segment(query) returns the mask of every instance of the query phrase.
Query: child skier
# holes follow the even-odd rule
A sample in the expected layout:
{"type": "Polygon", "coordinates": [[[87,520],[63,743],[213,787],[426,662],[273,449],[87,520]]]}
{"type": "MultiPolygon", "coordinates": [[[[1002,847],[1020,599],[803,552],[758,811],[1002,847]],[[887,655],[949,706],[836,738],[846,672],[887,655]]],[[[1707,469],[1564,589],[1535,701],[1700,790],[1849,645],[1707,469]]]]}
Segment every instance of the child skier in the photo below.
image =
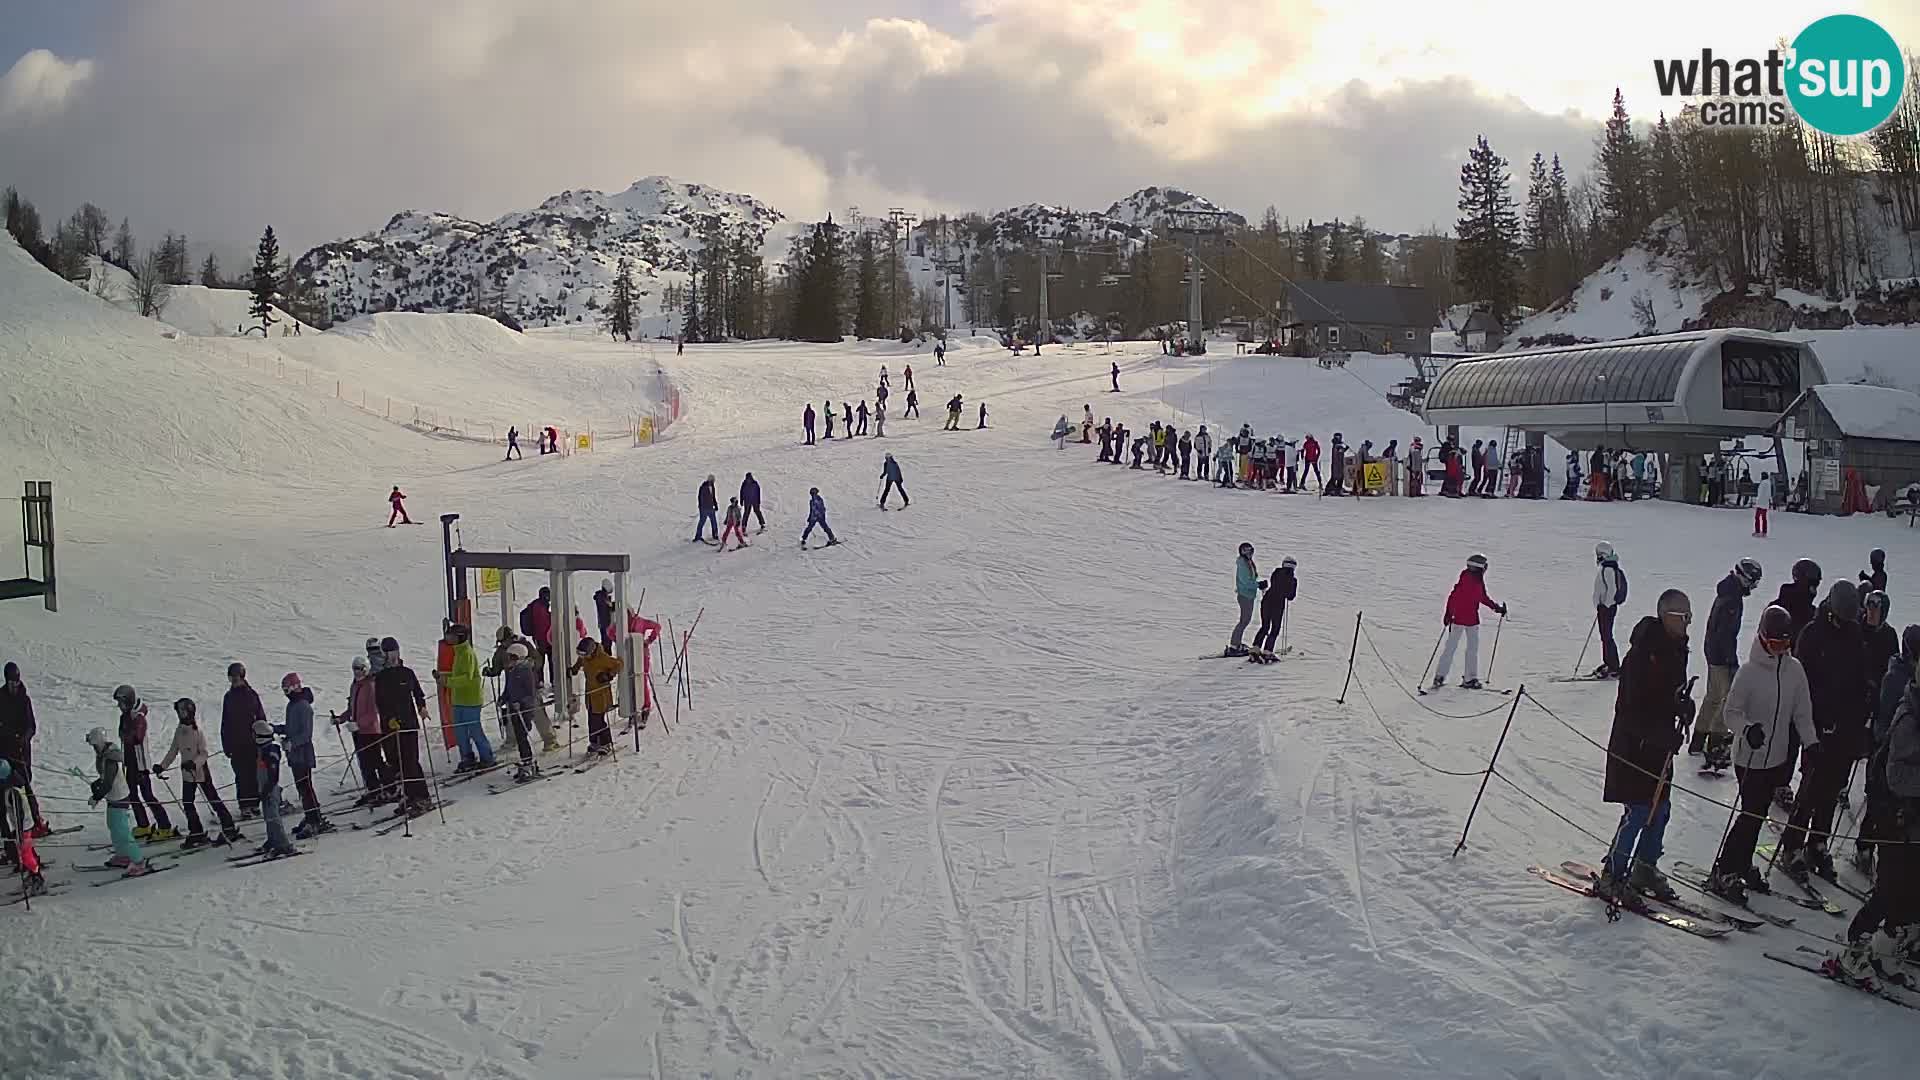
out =
{"type": "Polygon", "coordinates": [[[588,755],[605,756],[613,752],[611,731],[606,718],[615,706],[615,677],[623,669],[622,661],[599,647],[598,643],[589,638],[583,638],[578,645],[579,660],[570,666],[569,674],[583,674],[586,687],[586,705],[588,713],[589,742],[588,755]]]}
{"type": "Polygon", "coordinates": [[[124,869],[124,876],[133,877],[143,875],[152,871],[134,834],[131,809],[132,795],[126,780],[122,751],[103,728],[96,727],[87,734],[86,741],[94,749],[96,778],[91,782],[89,808],[106,801],[108,830],[114,853],[107,861],[108,865],[124,869]]]}
{"type": "Polygon", "coordinates": [[[514,783],[525,783],[539,778],[540,772],[529,737],[533,711],[539,704],[533,665],[528,662],[529,650],[523,643],[515,642],[507,646],[507,662],[501,706],[506,712],[519,755],[519,762],[514,775],[514,783]]]}
{"type": "Polygon", "coordinates": [[[1494,602],[1488,595],[1483,580],[1489,562],[1483,554],[1473,554],[1469,559],[1447,600],[1443,618],[1446,640],[1439,657],[1432,682],[1434,689],[1445,685],[1456,647],[1465,640],[1465,673],[1460,685],[1465,689],[1482,689],[1478,674],[1479,628],[1479,609],[1484,606],[1505,617],[1507,606],[1494,602]]]}
{"type": "Polygon", "coordinates": [[[1270,662],[1277,659],[1274,646],[1283,626],[1288,602],[1295,597],[1297,589],[1295,577],[1296,560],[1290,556],[1283,559],[1280,567],[1274,571],[1261,600],[1261,623],[1248,656],[1249,662],[1270,662]]]}
{"type": "Polygon", "coordinates": [[[397,523],[414,524],[408,516],[404,504],[405,497],[397,485],[392,488],[388,498],[391,509],[390,517],[387,527],[392,529],[397,523]]]}
{"type": "Polygon", "coordinates": [[[885,510],[888,495],[897,488],[901,496],[903,509],[911,504],[907,493],[900,467],[891,453],[886,453],[884,457],[882,476],[883,480],[883,487],[879,502],[880,508],[885,510]]]}
{"type": "Polygon", "coordinates": [[[0,837],[4,837],[4,864],[18,869],[22,877],[22,894],[26,897],[45,895],[49,890],[44,874],[44,866],[37,853],[32,829],[25,826],[29,813],[27,790],[31,775],[28,768],[16,768],[9,759],[0,756],[0,837]]]}
{"type": "Polygon", "coordinates": [[[264,720],[256,721],[253,729],[256,758],[256,782],[260,792],[262,813],[266,824],[267,840],[256,852],[260,855],[273,858],[298,854],[288,837],[281,818],[281,765],[283,757],[281,747],[275,742],[273,726],[264,720]]]}
{"type": "Polygon", "coordinates": [[[746,539],[741,521],[741,514],[738,497],[731,497],[724,520],[718,553],[727,552],[727,541],[730,536],[738,540],[736,550],[750,546],[746,539]]]}
{"type": "Polygon", "coordinates": [[[210,768],[210,749],[204,733],[197,727],[197,705],[192,699],[182,697],[174,703],[177,727],[170,749],[154,771],[162,777],[177,757],[181,760],[182,808],[187,821],[188,833],[182,843],[183,851],[203,846],[228,844],[243,838],[212,780],[210,768]],[[194,802],[199,794],[204,794],[221,827],[218,839],[208,839],[194,802]]]}
{"type": "Polygon", "coordinates": [[[809,493],[809,508],[808,517],[800,543],[801,548],[805,550],[807,539],[817,525],[827,536],[827,546],[835,546],[838,542],[827,521],[827,511],[825,503],[817,487],[811,487],[809,493]]]}
{"type": "Polygon", "coordinates": [[[177,837],[164,806],[154,794],[151,785],[150,760],[146,745],[148,730],[147,708],[132,686],[122,684],[113,693],[119,708],[119,737],[122,744],[125,779],[130,791],[131,808],[136,824],[133,831],[136,838],[154,842],[164,842],[177,837]]]}
{"type": "Polygon", "coordinates": [[[303,839],[334,830],[335,826],[322,815],[312,776],[318,762],[312,739],[314,714],[312,690],[304,686],[298,674],[290,672],[284,676],[281,685],[287,699],[284,723],[275,727],[275,733],[285,738],[285,761],[293,772],[296,789],[302,801],[303,822],[293,830],[296,838],[303,839]]]}

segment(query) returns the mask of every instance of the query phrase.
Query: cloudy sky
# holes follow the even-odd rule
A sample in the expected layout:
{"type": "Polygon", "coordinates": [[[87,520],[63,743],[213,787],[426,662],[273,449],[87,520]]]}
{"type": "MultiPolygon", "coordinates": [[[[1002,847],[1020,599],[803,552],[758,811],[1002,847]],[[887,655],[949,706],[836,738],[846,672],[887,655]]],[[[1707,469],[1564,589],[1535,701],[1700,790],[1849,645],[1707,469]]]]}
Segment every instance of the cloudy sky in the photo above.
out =
{"type": "Polygon", "coordinates": [[[1874,16],[1908,47],[1920,46],[1920,7],[1909,0],[1865,0],[1810,12],[1805,2],[1621,0],[1560,25],[1534,0],[783,0],[322,0],[14,0],[0,29],[0,174],[56,217],[86,199],[130,217],[143,237],[170,227],[238,252],[270,221],[289,250],[379,227],[397,209],[436,209],[486,219],[568,188],[618,189],[654,172],[751,193],[796,216],[899,205],[925,214],[1041,202],[1096,208],[1148,183],[1187,187],[1252,216],[1271,203],[1293,219],[1365,216],[1378,227],[1407,231],[1453,219],[1457,162],[1481,132],[1521,171],[1533,151],[1557,152],[1584,169],[1598,122],[1617,84],[1638,116],[1657,112],[1651,59],[1693,53],[1754,54],[1832,10],[1874,16]]]}

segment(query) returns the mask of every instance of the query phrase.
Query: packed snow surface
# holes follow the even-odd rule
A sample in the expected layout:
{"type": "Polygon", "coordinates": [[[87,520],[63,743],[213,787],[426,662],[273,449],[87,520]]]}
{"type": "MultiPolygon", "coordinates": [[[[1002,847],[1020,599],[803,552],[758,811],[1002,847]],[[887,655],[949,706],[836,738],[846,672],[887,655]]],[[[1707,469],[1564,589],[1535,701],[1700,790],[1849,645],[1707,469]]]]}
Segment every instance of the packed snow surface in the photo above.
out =
{"type": "Polygon", "coordinates": [[[1844,434],[1851,437],[1902,440],[1920,440],[1920,396],[1908,391],[1867,385],[1827,384],[1812,389],[1844,434]]]}
{"type": "MultiPolygon", "coordinates": [[[[1762,958],[1837,934],[1843,922],[1782,905],[1800,928],[1701,941],[1549,887],[1524,871],[1601,849],[1501,781],[1489,786],[1465,850],[1450,858],[1488,756],[1517,700],[1499,773],[1585,830],[1608,833],[1616,815],[1598,800],[1603,754],[1542,710],[1604,740],[1612,687],[1548,681],[1573,671],[1589,626],[1593,542],[1612,539],[1632,576],[1635,618],[1668,586],[1688,589],[1702,625],[1714,583],[1744,553],[1764,562],[1770,596],[1793,557],[1814,556],[1837,580],[1886,547],[1895,617],[1920,611],[1920,534],[1883,519],[1775,516],[1770,540],[1750,540],[1747,515],[1668,505],[1324,499],[1232,492],[1093,462],[1095,447],[1048,441],[1057,416],[1169,421],[1383,442],[1421,430],[1378,398],[1407,361],[1364,356],[1333,372],[1302,359],[1053,348],[1036,359],[959,337],[946,364],[892,344],[694,346],[658,359],[689,405],[669,444],[503,462],[497,447],[429,438],[255,368],[232,342],[173,338],[50,277],[0,248],[0,357],[9,373],[4,436],[16,472],[59,482],[61,612],[22,602],[0,609],[0,656],[20,661],[40,712],[36,774],[54,823],[87,826],[41,848],[63,880],[105,831],[67,767],[89,767],[83,732],[113,722],[112,686],[132,682],[155,707],[155,741],[177,696],[215,718],[229,660],[246,661],[275,716],[279,674],[300,671],[326,711],[343,707],[349,662],[369,634],[393,634],[424,671],[442,610],[438,529],[383,529],[387,485],[404,486],[416,521],[456,512],[469,547],[632,552],[646,612],[690,626],[692,708],[668,709],[615,764],[492,797],[475,781],[407,837],[340,830],[294,861],[238,870],[205,853],[162,875],[0,910],[5,1075],[28,1077],[1069,1077],[1707,1077],[1903,1075],[1918,1045],[1909,1013],[1762,958]],[[1539,701],[1454,690],[1413,698],[1449,585],[1475,550],[1513,616],[1482,642],[1497,686],[1524,685],[1539,701]],[[1213,659],[1233,623],[1233,547],[1245,538],[1263,572],[1294,555],[1302,578],[1282,664],[1213,659]],[[771,529],[737,554],[690,543],[695,486],[713,473],[724,499],[750,469],[764,486],[771,529]],[[799,446],[803,404],[866,398],[885,364],[895,393],[887,438],[799,446]],[[808,487],[820,487],[841,547],[798,550],[808,487]],[[903,513],[874,507],[883,449],[900,460],[914,502],[903,513]],[[943,432],[944,400],[964,393],[963,431],[943,432]],[[900,418],[910,362],[925,417],[900,418]],[[1361,611],[1354,685],[1337,704],[1361,611]]],[[[512,364],[456,324],[386,321],[298,341],[313,360],[386,367],[481,398],[544,400],[606,386],[604,347],[552,337],[536,363],[512,364]]],[[[1669,836],[1670,858],[1710,861],[1726,812],[1683,791],[1669,836]]],[[[1682,787],[1727,797],[1733,785],[1680,771],[1682,787]]]]}

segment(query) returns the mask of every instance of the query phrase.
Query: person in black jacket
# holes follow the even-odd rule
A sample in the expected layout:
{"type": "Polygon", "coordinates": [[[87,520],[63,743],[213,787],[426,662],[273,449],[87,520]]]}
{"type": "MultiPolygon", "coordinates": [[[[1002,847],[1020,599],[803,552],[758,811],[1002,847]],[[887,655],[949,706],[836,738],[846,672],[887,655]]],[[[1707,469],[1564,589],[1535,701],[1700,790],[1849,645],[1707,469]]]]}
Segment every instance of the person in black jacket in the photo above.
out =
{"type": "Polygon", "coordinates": [[[1865,802],[1853,859],[1855,867],[1871,881],[1874,876],[1877,841],[1897,838],[1897,808],[1887,786],[1886,773],[1889,755],[1889,736],[1894,716],[1920,664],[1920,625],[1910,624],[1900,634],[1900,653],[1890,661],[1883,675],[1870,732],[1871,752],[1866,770],[1865,802]]]}
{"type": "Polygon", "coordinates": [[[1671,588],[1660,595],[1656,615],[1643,617],[1633,630],[1618,687],[1613,725],[1608,742],[1603,799],[1624,807],[1597,889],[1611,899],[1632,890],[1663,898],[1675,895],[1658,867],[1671,805],[1666,788],[1671,779],[1672,759],[1684,744],[1683,731],[1693,721],[1694,705],[1686,693],[1689,650],[1687,635],[1692,617],[1690,600],[1683,591],[1671,588]]]}
{"type": "Polygon", "coordinates": [[[31,743],[38,729],[31,698],[26,689],[18,665],[10,660],[4,666],[4,686],[0,688],[0,759],[9,762],[14,774],[12,785],[23,790],[34,822],[30,835],[37,838],[51,834],[31,785],[31,743]]]}
{"type": "Polygon", "coordinates": [[[1743,614],[1743,602],[1761,580],[1762,568],[1755,559],[1742,558],[1718,585],[1705,630],[1703,643],[1708,672],[1708,681],[1688,754],[1705,754],[1711,767],[1724,769],[1726,765],[1712,763],[1730,760],[1731,736],[1722,717],[1725,702],[1739,664],[1739,639],[1743,614]]]}
{"type": "Polygon", "coordinates": [[[749,515],[759,520],[758,532],[765,533],[767,526],[761,507],[761,488],[751,472],[747,472],[740,487],[741,523],[743,527],[749,515]]]}
{"type": "Polygon", "coordinates": [[[698,488],[697,500],[699,519],[693,540],[697,542],[705,539],[705,530],[711,524],[714,534],[714,542],[718,543],[720,529],[717,517],[717,495],[715,489],[715,477],[711,473],[698,488]]]}
{"type": "Polygon", "coordinates": [[[417,676],[403,662],[397,640],[389,636],[380,642],[385,664],[376,676],[376,703],[383,726],[398,749],[401,779],[403,783],[402,813],[415,814],[431,808],[431,795],[421,766],[419,734],[427,700],[417,676]]]}
{"type": "Polygon", "coordinates": [[[1876,590],[1866,593],[1862,601],[1861,625],[1863,641],[1865,672],[1868,685],[1868,708],[1871,713],[1881,698],[1881,687],[1890,663],[1900,652],[1900,639],[1887,620],[1890,610],[1890,599],[1886,593],[1876,590]]]}
{"type": "Polygon", "coordinates": [[[1870,590],[1885,592],[1887,586],[1888,577],[1884,564],[1886,554],[1883,549],[1875,548],[1870,551],[1871,571],[1861,571],[1858,576],[1863,591],[1870,590]]]}
{"type": "Polygon", "coordinates": [[[233,662],[228,667],[230,686],[223,700],[220,740],[222,749],[235,773],[235,790],[240,816],[244,820],[259,814],[259,797],[253,729],[255,723],[267,720],[258,693],[248,683],[244,664],[233,662]]]}
{"type": "Polygon", "coordinates": [[[1287,603],[1297,595],[1296,560],[1290,556],[1283,559],[1281,565],[1272,574],[1268,588],[1264,591],[1261,601],[1261,624],[1255,635],[1248,661],[1255,662],[1276,658],[1273,648],[1284,621],[1287,603]]]}
{"type": "Polygon", "coordinates": [[[1803,882],[1811,870],[1831,880],[1834,872],[1827,841],[1839,795],[1846,782],[1854,760],[1867,749],[1868,687],[1857,589],[1851,581],[1836,581],[1812,622],[1802,631],[1793,650],[1808,675],[1819,744],[1802,750],[1799,790],[1777,855],[1787,875],[1803,882]]]}

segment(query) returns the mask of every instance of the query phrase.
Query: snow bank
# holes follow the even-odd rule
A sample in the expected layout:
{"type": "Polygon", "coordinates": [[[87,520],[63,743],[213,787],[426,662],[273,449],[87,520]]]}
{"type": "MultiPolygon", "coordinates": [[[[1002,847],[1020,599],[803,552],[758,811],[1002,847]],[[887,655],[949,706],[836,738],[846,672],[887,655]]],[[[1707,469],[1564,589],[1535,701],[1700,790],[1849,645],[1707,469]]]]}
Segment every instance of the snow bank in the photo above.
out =
{"type": "Polygon", "coordinates": [[[1671,255],[1657,255],[1641,242],[1584,279],[1565,302],[1543,310],[1519,322],[1506,338],[1505,350],[1519,349],[1521,340],[1561,335],[1594,340],[1610,340],[1643,332],[1662,333],[1678,332],[1686,320],[1698,316],[1713,290],[1697,281],[1671,255]],[[1653,324],[1649,329],[1638,306],[1644,306],[1652,314],[1653,324]]]}
{"type": "MultiPolygon", "coordinates": [[[[164,321],[190,334],[207,337],[225,337],[242,336],[238,331],[250,325],[257,326],[257,320],[251,315],[252,297],[247,290],[210,288],[198,285],[172,286],[168,303],[161,316],[164,321]]],[[[278,338],[284,330],[298,325],[303,335],[319,332],[301,323],[276,306],[273,310],[274,324],[269,332],[272,337],[278,338]]]]}
{"type": "Polygon", "coordinates": [[[1852,437],[1920,441],[1920,396],[1908,391],[1858,384],[1829,384],[1811,388],[1845,435],[1852,437]]]}

